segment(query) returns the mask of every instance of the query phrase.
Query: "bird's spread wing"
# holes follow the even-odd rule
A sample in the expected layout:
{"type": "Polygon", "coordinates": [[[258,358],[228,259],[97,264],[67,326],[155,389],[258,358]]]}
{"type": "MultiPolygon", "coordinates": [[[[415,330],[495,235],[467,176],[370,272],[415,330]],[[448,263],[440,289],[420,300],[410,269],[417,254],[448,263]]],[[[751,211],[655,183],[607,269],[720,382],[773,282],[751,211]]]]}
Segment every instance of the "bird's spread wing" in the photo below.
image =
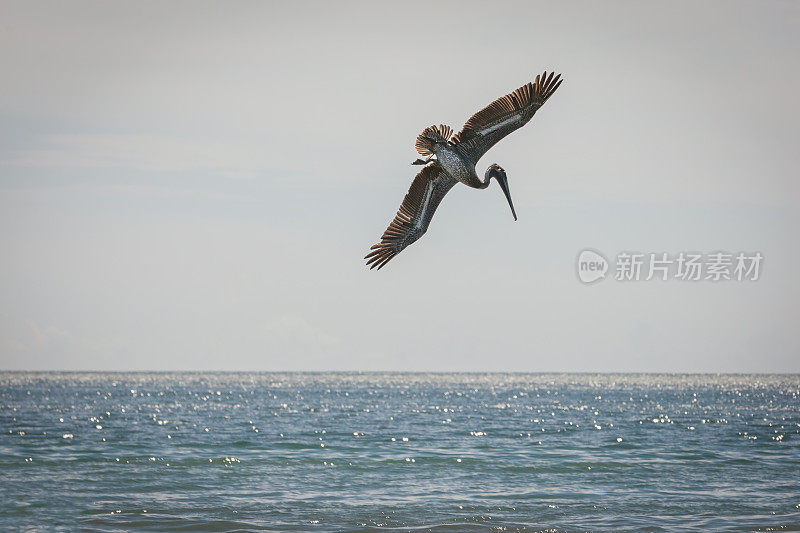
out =
{"type": "Polygon", "coordinates": [[[381,268],[406,247],[420,238],[426,231],[436,209],[446,194],[457,182],[444,171],[438,163],[434,162],[425,167],[417,174],[394,219],[381,237],[381,242],[371,247],[371,251],[365,258],[370,268],[381,268]]]}
{"type": "Polygon", "coordinates": [[[512,132],[526,124],[561,84],[560,74],[554,77],[554,73],[549,74],[545,71],[540,77],[538,74],[534,82],[530,82],[511,93],[496,100],[470,118],[465,125],[461,132],[452,138],[451,142],[459,147],[464,154],[468,156],[476,163],[497,142],[512,132]]]}

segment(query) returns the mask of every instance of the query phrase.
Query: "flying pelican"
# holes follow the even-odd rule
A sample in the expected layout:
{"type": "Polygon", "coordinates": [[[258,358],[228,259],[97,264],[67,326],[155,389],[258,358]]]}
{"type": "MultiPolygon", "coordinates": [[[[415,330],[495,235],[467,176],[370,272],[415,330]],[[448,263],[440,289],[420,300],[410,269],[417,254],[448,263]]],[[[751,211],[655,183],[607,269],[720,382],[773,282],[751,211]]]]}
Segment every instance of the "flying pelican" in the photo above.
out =
{"type": "Polygon", "coordinates": [[[510,195],[506,173],[496,162],[489,166],[482,181],[476,174],[475,166],[479,159],[500,140],[526,124],[562,83],[561,77],[545,71],[542,75],[511,93],[496,100],[470,118],[459,133],[451,137],[452,129],[445,125],[427,127],[417,138],[416,149],[426,160],[418,159],[412,165],[425,165],[415,178],[397,214],[381,238],[381,242],[371,247],[371,252],[365,257],[370,268],[381,268],[405,248],[420,238],[426,232],[435,211],[444,197],[455,184],[459,182],[476,189],[488,188],[491,179],[495,178],[507,199],[515,220],[517,218],[510,195]]]}

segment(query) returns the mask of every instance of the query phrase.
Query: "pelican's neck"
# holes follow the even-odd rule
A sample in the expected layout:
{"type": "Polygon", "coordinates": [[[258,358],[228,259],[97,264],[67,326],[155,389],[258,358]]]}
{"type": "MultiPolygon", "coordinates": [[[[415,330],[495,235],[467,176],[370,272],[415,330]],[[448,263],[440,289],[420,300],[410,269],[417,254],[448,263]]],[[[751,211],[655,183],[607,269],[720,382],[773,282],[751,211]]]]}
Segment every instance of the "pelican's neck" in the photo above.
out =
{"type": "Polygon", "coordinates": [[[480,183],[479,189],[485,189],[489,187],[491,179],[495,175],[491,172],[491,168],[490,167],[486,172],[483,180],[477,179],[480,183]]]}

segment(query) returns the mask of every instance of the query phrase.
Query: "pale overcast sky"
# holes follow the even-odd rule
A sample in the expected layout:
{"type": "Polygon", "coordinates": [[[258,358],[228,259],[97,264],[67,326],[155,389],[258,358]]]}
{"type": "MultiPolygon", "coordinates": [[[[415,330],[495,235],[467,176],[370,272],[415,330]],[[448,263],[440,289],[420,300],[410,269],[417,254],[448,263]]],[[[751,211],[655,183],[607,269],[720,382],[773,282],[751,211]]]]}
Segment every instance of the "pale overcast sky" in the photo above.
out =
{"type": "Polygon", "coordinates": [[[23,2],[0,3],[0,369],[626,371],[799,372],[800,229],[800,2],[363,2],[23,2]],[[507,170],[519,221],[514,223],[500,189],[475,190],[459,185],[444,200],[426,236],[378,272],[366,270],[362,258],[394,215],[415,173],[414,137],[427,125],[445,123],[458,130],[472,113],[546,69],[562,72],[566,81],[529,124],[496,146],[479,164],[480,175],[495,160],[507,170]],[[614,258],[619,252],[760,251],[765,259],[757,282],[603,281],[586,287],[575,276],[576,255],[587,246],[614,258]]]}

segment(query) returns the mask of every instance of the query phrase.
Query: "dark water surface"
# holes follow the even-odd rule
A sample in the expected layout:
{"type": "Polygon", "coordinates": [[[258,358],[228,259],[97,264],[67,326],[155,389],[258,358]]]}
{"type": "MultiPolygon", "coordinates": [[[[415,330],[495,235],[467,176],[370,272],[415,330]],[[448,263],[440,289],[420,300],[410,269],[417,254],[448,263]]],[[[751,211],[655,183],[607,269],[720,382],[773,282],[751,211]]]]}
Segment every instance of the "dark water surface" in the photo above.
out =
{"type": "Polygon", "coordinates": [[[384,528],[449,530],[654,530],[800,530],[800,375],[687,375],[299,373],[275,374],[184,373],[0,373],[0,529],[39,527],[110,531],[139,528],[150,530],[355,530],[384,528]]]}

